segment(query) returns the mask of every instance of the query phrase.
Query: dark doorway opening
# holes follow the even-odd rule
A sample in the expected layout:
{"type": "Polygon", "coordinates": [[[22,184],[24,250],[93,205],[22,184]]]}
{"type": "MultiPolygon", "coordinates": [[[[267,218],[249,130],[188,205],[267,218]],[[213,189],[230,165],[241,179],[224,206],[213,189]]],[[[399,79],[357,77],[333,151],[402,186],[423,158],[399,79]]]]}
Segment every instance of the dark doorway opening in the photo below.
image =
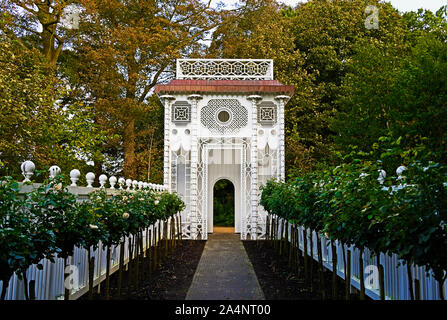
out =
{"type": "Polygon", "coordinates": [[[235,191],[234,186],[232,182],[226,179],[223,179],[216,182],[213,189],[213,214],[214,226],[223,227],[234,227],[235,223],[235,191]]]}

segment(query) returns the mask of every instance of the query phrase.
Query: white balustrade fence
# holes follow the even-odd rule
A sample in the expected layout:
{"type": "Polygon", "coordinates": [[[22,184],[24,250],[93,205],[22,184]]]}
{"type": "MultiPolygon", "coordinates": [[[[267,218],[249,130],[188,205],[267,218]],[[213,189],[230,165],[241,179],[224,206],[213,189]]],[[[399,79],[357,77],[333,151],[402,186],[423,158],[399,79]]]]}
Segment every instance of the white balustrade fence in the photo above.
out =
{"type": "MultiPolygon", "coordinates": [[[[410,292],[408,279],[407,266],[405,261],[400,259],[394,253],[392,256],[382,253],[379,254],[380,263],[384,268],[385,300],[410,300],[410,292]]],[[[435,279],[432,272],[426,273],[426,268],[422,266],[411,265],[411,271],[413,280],[419,280],[420,284],[420,298],[423,300],[440,300],[439,291],[439,283],[435,279]]],[[[366,295],[375,300],[380,300],[380,294],[377,269],[378,264],[377,257],[372,254],[368,249],[364,249],[363,256],[364,276],[366,280],[371,279],[371,282],[365,281],[365,291],[366,295]]],[[[312,231],[312,252],[310,242],[310,229],[307,229],[308,240],[307,241],[307,251],[308,255],[318,262],[318,249],[317,236],[321,239],[323,266],[328,270],[333,271],[333,259],[331,247],[331,240],[319,233],[312,231]]],[[[360,291],[360,250],[353,245],[349,246],[344,245],[344,250],[351,250],[351,285],[360,291]]],[[[345,280],[343,252],[343,246],[339,241],[335,241],[337,256],[337,264],[336,268],[338,276],[345,280]]],[[[297,226],[299,235],[299,248],[304,254],[304,232],[305,228],[301,226],[297,226]]],[[[279,218],[278,229],[278,236],[286,220],[279,218]]],[[[289,223],[288,228],[289,237],[287,240],[291,242],[291,231],[294,226],[289,223]]],[[[447,287],[444,283],[443,291],[446,298],[447,296],[447,287]]],[[[413,290],[415,290],[415,286],[413,282],[413,290]]]]}
{"type": "MultiPolygon", "coordinates": [[[[47,300],[64,299],[65,281],[71,273],[64,274],[64,259],[56,257],[54,264],[47,259],[40,260],[44,268],[40,271],[35,264],[30,266],[26,273],[28,281],[35,280],[35,294],[36,300],[47,300]]],[[[166,186],[122,178],[117,179],[114,175],[109,178],[102,174],[99,178],[100,188],[105,188],[108,196],[116,195],[124,190],[131,191],[146,189],[157,191],[163,191],[167,190],[166,186]],[[106,188],[108,180],[110,186],[106,188]],[[115,188],[117,181],[119,188],[115,188]]],[[[70,299],[76,299],[88,291],[88,251],[82,248],[75,247],[74,253],[70,260],[70,265],[74,266],[74,271],[78,277],[78,285],[73,287],[70,293],[70,299]]],[[[75,169],[70,172],[71,186],[68,187],[69,192],[76,195],[78,201],[84,201],[88,199],[88,195],[98,189],[92,187],[95,177],[94,173],[90,172],[86,174],[87,187],[76,186],[81,174],[79,170],[75,169]]],[[[94,286],[105,280],[106,272],[106,261],[107,247],[100,243],[92,255],[95,259],[94,276],[94,286]]],[[[23,196],[37,188],[42,184],[30,182],[35,170],[35,165],[30,161],[26,161],[21,165],[22,173],[25,178],[21,184],[19,194],[23,196]]],[[[11,277],[4,300],[24,300],[25,296],[23,280],[19,280],[16,274],[11,277]]],[[[162,221],[158,221],[143,232],[143,246],[145,251],[148,246],[149,240],[148,236],[150,230],[152,243],[154,232],[164,234],[162,221]]],[[[110,275],[119,269],[120,246],[112,246],[110,275]]],[[[125,267],[129,261],[129,251],[128,243],[134,236],[125,237],[124,263],[125,267]]],[[[49,171],[50,179],[61,173],[61,169],[56,166],[52,166],[49,171]]],[[[0,280],[0,293],[2,289],[3,284],[0,280]]],[[[170,224],[166,224],[167,229],[170,230],[170,224]]]]}

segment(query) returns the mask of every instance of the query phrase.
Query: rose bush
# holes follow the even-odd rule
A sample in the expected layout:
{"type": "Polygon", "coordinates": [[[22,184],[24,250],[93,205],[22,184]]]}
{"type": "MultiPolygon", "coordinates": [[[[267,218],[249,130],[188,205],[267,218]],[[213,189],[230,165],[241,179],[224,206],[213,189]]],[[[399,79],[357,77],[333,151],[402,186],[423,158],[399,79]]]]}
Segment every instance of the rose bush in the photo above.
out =
{"type": "Polygon", "coordinates": [[[96,250],[100,241],[107,246],[118,245],[123,241],[124,236],[137,235],[158,220],[165,220],[183,210],[184,204],[180,198],[175,194],[155,192],[151,190],[124,191],[109,197],[104,189],[100,189],[89,194],[89,200],[77,202],[75,196],[69,192],[63,182],[63,176],[58,176],[52,179],[47,180],[30,193],[23,196],[19,196],[20,184],[9,177],[0,178],[0,248],[0,278],[3,282],[2,299],[10,278],[15,271],[20,278],[31,264],[38,264],[44,257],[53,261],[55,257],[66,258],[72,255],[75,246],[83,247],[92,254],[91,249],[96,250]]]}
{"type": "Polygon", "coordinates": [[[396,254],[400,259],[423,266],[432,271],[441,285],[445,282],[447,265],[447,223],[447,167],[436,163],[419,162],[409,165],[403,177],[387,177],[381,185],[378,180],[382,162],[354,161],[329,170],[308,174],[286,183],[270,181],[262,189],[261,203],[269,214],[276,215],[293,223],[326,234],[330,240],[338,240],[347,245],[354,245],[361,250],[368,248],[374,253],[396,254]]]}

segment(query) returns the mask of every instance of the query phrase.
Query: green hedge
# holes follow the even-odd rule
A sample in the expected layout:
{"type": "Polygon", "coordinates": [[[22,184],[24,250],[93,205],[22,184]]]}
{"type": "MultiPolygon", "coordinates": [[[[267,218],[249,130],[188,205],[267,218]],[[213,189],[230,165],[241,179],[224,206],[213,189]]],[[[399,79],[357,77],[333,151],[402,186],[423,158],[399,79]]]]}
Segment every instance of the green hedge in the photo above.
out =
{"type": "Polygon", "coordinates": [[[418,162],[409,166],[402,177],[387,177],[382,185],[378,182],[380,162],[376,164],[345,164],[332,169],[306,175],[285,183],[270,180],[262,190],[261,203],[269,213],[286,219],[291,222],[317,231],[333,240],[339,240],[348,245],[352,244],[361,249],[367,247],[375,253],[397,254],[399,258],[421,266],[425,265],[432,270],[436,279],[442,284],[446,280],[447,257],[447,167],[439,164],[418,162]]]}
{"type": "Polygon", "coordinates": [[[107,245],[118,245],[123,237],[136,234],[160,219],[165,221],[172,216],[184,209],[184,203],[177,195],[166,192],[156,192],[151,190],[125,191],[111,197],[107,196],[105,189],[100,189],[91,193],[87,201],[77,202],[75,196],[68,192],[67,188],[62,184],[63,177],[59,176],[54,179],[45,181],[39,188],[21,198],[19,196],[19,183],[8,177],[0,178],[0,278],[5,286],[15,271],[20,278],[30,265],[37,264],[44,258],[54,261],[54,254],[61,258],[65,258],[73,254],[74,246],[83,247],[88,250],[92,245],[95,249],[100,240],[107,245]]]}

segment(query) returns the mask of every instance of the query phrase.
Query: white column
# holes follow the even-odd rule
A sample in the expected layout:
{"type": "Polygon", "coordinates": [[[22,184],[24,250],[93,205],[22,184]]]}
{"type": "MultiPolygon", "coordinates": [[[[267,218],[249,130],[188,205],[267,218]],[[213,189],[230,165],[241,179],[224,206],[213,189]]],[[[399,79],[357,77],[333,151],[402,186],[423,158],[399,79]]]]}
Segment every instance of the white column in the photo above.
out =
{"type": "Polygon", "coordinates": [[[176,97],[169,95],[164,95],[160,97],[164,104],[165,117],[164,128],[164,185],[167,189],[167,191],[171,192],[171,187],[172,181],[171,177],[172,173],[171,162],[170,134],[171,126],[171,120],[172,104],[176,97]]]}
{"type": "Polygon", "coordinates": [[[258,173],[257,169],[258,165],[258,150],[257,137],[258,133],[257,110],[257,106],[262,97],[257,95],[252,95],[246,98],[252,102],[252,122],[251,120],[252,128],[250,149],[251,153],[250,157],[251,175],[250,198],[250,203],[251,211],[249,219],[251,230],[251,239],[255,241],[257,237],[258,217],[259,196],[258,193],[258,173]]]}
{"type": "Polygon", "coordinates": [[[280,181],[285,181],[285,132],[284,125],[285,121],[284,110],[285,105],[290,98],[289,96],[281,95],[274,98],[278,101],[278,115],[280,132],[279,133],[279,140],[280,138],[279,145],[279,177],[280,181]]]}
{"type": "MultiPolygon", "coordinates": [[[[203,96],[195,94],[187,97],[192,102],[191,115],[191,127],[192,131],[191,150],[191,162],[190,195],[190,211],[189,215],[191,220],[191,238],[196,238],[198,234],[197,226],[198,224],[198,216],[199,212],[198,207],[198,160],[199,162],[198,147],[199,141],[198,136],[199,132],[198,102],[203,96]]],[[[206,232],[206,226],[202,226],[202,235],[202,240],[206,232]]]]}

